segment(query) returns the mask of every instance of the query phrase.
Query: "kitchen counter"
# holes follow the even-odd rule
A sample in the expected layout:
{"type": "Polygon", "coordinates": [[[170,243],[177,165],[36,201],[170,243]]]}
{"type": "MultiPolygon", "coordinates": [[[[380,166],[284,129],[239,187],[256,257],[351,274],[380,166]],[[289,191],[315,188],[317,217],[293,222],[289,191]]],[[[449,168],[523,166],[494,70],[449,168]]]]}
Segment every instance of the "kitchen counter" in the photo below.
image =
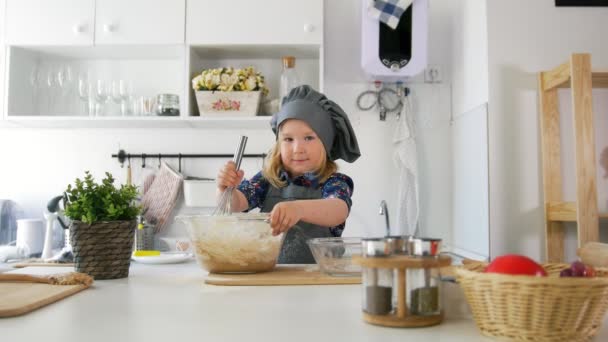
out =
{"type": "MultiPolygon", "coordinates": [[[[432,341],[495,341],[479,334],[472,320],[460,318],[447,318],[441,325],[427,328],[405,329],[380,327],[363,323],[361,316],[361,297],[359,285],[228,287],[204,284],[205,273],[192,261],[187,263],[168,265],[146,265],[132,262],[129,277],[124,279],[95,281],[94,287],[20,317],[0,319],[0,336],[3,341],[120,341],[141,342],[162,341],[348,341],[432,341]]],[[[53,268],[36,267],[14,271],[21,273],[36,273],[70,271],[70,268],[53,268]]],[[[608,321],[606,321],[596,341],[608,341],[608,321]]]]}

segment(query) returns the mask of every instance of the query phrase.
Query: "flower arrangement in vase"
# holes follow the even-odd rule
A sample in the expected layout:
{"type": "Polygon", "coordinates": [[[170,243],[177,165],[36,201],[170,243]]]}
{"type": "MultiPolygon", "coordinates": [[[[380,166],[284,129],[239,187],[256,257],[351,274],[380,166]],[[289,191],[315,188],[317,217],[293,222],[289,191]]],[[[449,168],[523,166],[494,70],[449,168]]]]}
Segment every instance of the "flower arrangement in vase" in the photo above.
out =
{"type": "Polygon", "coordinates": [[[219,115],[244,116],[257,115],[262,96],[268,95],[268,89],[265,84],[264,76],[253,67],[250,66],[245,68],[239,69],[231,67],[223,68],[206,69],[192,79],[192,87],[195,92],[200,115],[203,116],[215,116],[219,115]]]}

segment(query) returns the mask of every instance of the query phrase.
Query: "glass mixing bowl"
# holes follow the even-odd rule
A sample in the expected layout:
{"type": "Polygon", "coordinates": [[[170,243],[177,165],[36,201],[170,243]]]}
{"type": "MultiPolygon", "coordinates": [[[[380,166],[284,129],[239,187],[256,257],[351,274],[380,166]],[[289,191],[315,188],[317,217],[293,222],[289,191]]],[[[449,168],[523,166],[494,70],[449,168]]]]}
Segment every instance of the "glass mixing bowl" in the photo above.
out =
{"type": "Polygon", "coordinates": [[[361,267],[352,263],[352,255],[360,255],[362,251],[361,238],[355,237],[332,237],[330,238],[315,238],[307,240],[309,246],[316,262],[319,266],[322,272],[332,276],[361,276],[361,267]]]}
{"type": "Polygon", "coordinates": [[[267,214],[238,214],[227,216],[198,215],[192,216],[177,216],[177,220],[185,224],[199,265],[206,271],[216,273],[251,273],[269,271],[274,268],[283,242],[284,234],[273,236],[271,227],[267,220],[267,214]]]}

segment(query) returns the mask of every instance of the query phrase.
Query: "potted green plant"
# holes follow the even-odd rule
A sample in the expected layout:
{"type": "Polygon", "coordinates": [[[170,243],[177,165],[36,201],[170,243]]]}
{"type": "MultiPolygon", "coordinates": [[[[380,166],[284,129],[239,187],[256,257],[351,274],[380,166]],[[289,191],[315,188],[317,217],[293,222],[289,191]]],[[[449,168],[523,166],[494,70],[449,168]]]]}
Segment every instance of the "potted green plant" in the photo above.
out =
{"type": "Polygon", "coordinates": [[[140,211],[140,206],[135,202],[138,195],[136,186],[130,185],[122,185],[118,187],[114,185],[115,180],[110,173],[106,172],[105,177],[100,183],[96,183],[90,172],[86,170],[84,180],[77,178],[73,187],[70,183],[64,193],[65,216],[71,219],[70,230],[70,240],[73,250],[76,271],[88,274],[97,279],[112,279],[128,277],[128,275],[136,225],[136,218],[140,211]]]}
{"type": "Polygon", "coordinates": [[[226,115],[237,116],[257,115],[262,96],[268,94],[268,90],[265,85],[264,76],[253,67],[250,66],[242,69],[238,69],[230,67],[226,68],[205,69],[198,75],[192,79],[192,87],[195,92],[200,116],[226,115]]]}

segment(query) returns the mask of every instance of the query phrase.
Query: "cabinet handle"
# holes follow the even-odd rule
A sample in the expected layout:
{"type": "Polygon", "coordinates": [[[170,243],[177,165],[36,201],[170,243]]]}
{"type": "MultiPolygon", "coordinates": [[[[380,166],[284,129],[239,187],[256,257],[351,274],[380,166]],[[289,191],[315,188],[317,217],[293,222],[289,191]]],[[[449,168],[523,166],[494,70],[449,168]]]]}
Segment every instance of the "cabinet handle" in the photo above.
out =
{"type": "Polygon", "coordinates": [[[85,29],[85,25],[81,24],[77,24],[73,26],[73,32],[77,34],[82,33],[83,33],[85,29]]]}
{"type": "Polygon", "coordinates": [[[103,27],[104,32],[109,33],[111,33],[115,31],[115,26],[112,24],[104,24],[103,27]]]}
{"type": "Polygon", "coordinates": [[[314,25],[310,24],[305,24],[303,27],[303,28],[305,32],[309,32],[309,33],[314,31],[315,28],[314,25]]]}

